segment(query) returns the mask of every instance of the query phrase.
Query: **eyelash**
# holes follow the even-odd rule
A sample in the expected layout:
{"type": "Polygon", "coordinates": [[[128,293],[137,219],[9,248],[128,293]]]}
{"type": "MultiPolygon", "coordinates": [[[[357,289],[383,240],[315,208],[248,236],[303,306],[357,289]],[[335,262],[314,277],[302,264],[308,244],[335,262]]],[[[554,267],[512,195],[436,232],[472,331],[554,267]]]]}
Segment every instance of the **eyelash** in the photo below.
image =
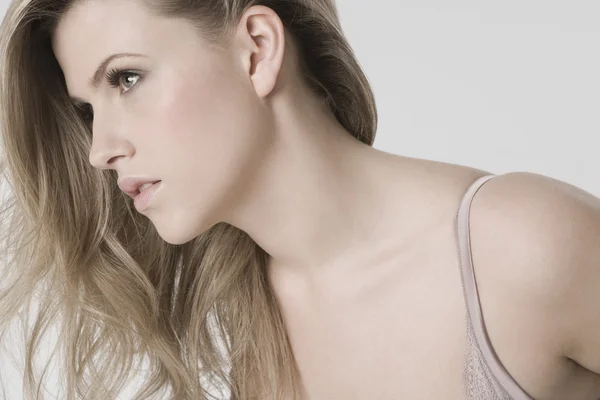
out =
{"type": "MultiPolygon", "coordinates": [[[[138,79],[134,85],[136,85],[142,78],[140,74],[136,72],[124,69],[114,68],[106,73],[105,78],[109,83],[111,87],[115,88],[119,87],[120,83],[120,79],[124,76],[134,75],[138,77],[138,79]]],[[[133,89],[129,89],[128,92],[133,89]]]]}
{"type": "MultiPolygon", "coordinates": [[[[132,87],[121,95],[124,95],[132,90],[139,82],[142,78],[141,74],[130,70],[115,68],[113,68],[104,75],[106,80],[112,88],[118,88],[122,77],[131,75],[139,77],[132,87]]],[[[87,122],[93,120],[93,117],[89,117],[89,115],[94,113],[89,111],[90,105],[82,103],[83,104],[77,104],[76,108],[84,121],[87,122]]]]}

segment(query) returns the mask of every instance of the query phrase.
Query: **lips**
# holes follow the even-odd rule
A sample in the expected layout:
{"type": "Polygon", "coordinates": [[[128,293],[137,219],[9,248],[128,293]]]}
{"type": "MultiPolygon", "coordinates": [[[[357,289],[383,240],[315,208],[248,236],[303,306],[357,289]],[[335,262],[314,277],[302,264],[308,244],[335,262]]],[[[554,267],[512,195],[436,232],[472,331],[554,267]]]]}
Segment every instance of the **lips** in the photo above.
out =
{"type": "Polygon", "coordinates": [[[140,192],[139,187],[147,183],[151,183],[153,184],[161,181],[160,179],[139,177],[127,177],[119,181],[118,185],[120,189],[132,198],[135,198],[140,192]]]}

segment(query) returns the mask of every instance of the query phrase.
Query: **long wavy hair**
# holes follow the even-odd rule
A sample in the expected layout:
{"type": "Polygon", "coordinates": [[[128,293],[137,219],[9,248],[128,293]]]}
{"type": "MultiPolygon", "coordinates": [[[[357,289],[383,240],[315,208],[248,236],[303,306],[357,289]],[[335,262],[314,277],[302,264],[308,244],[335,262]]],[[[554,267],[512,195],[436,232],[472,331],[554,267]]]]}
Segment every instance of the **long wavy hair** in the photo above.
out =
{"type": "MultiPolygon", "coordinates": [[[[61,16],[79,0],[13,0],[0,27],[0,123],[3,156],[1,166],[4,188],[0,211],[3,234],[0,239],[2,261],[0,301],[0,338],[6,338],[12,320],[20,321],[24,342],[23,388],[25,399],[43,398],[41,389],[52,358],[48,358],[41,377],[34,366],[41,342],[52,326],[57,326],[57,341],[50,357],[59,352],[60,389],[65,391],[61,399],[116,399],[132,373],[147,372],[135,399],[165,398],[167,392],[174,399],[216,399],[228,392],[233,400],[299,398],[299,376],[280,310],[267,278],[267,253],[242,230],[222,222],[182,246],[167,243],[158,235],[151,221],[134,210],[131,199],[117,188],[115,171],[92,168],[88,160],[93,134],[68,97],[64,76],[51,48],[51,37],[61,16]]],[[[344,128],[359,140],[372,146],[377,126],[377,113],[372,89],[342,31],[334,0],[141,0],[150,12],[191,21],[201,35],[216,46],[225,46],[244,12],[253,5],[264,5],[274,10],[293,39],[302,78],[315,94],[324,100],[344,128]]]]}

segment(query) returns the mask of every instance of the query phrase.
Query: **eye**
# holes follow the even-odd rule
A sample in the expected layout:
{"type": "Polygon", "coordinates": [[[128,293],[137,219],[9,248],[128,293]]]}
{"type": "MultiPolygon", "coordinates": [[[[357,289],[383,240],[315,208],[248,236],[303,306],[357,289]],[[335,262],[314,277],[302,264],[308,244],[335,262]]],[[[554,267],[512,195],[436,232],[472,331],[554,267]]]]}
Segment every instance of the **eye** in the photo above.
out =
{"type": "Polygon", "coordinates": [[[141,75],[132,71],[115,68],[106,73],[106,79],[109,83],[112,88],[122,87],[126,88],[120,93],[124,93],[132,89],[135,84],[141,79],[141,75]],[[121,85],[123,82],[123,86],[121,85]]]}
{"type": "MultiPolygon", "coordinates": [[[[123,86],[121,85],[124,81],[123,87],[126,89],[120,92],[123,94],[130,91],[137,82],[142,79],[141,74],[132,71],[115,68],[106,73],[105,78],[111,87],[115,88],[123,86]]],[[[91,105],[87,103],[74,103],[75,107],[78,113],[84,122],[89,125],[93,122],[93,110],[91,105]]]]}

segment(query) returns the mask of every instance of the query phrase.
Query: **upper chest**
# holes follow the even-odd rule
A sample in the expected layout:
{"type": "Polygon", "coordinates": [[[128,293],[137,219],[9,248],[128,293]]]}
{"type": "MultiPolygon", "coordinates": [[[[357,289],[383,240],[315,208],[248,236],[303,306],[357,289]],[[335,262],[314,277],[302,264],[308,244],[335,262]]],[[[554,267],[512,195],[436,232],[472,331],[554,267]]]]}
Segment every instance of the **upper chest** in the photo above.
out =
{"type": "Polygon", "coordinates": [[[446,242],[442,241],[435,251],[415,247],[413,252],[377,265],[361,274],[348,275],[342,283],[326,285],[317,289],[294,289],[289,285],[278,290],[278,299],[292,348],[302,380],[303,399],[429,399],[433,398],[464,399],[462,376],[466,343],[466,315],[456,248],[452,244],[452,232],[450,228],[446,242]]]}
{"type": "MultiPolygon", "coordinates": [[[[460,264],[453,226],[448,226],[431,235],[428,246],[415,247],[411,253],[375,265],[359,274],[349,274],[341,281],[333,281],[316,289],[306,286],[282,285],[275,291],[300,375],[303,400],[338,399],[353,400],[376,399],[465,399],[465,359],[468,347],[466,311],[460,264]]],[[[525,389],[550,396],[580,396],[582,389],[572,382],[588,379],[583,372],[569,367],[537,341],[532,329],[518,337],[514,333],[528,326],[527,320],[508,320],[515,305],[505,297],[500,288],[490,289],[493,285],[484,271],[493,263],[480,254],[473,261],[490,265],[474,267],[477,278],[484,290],[480,295],[483,315],[494,352],[509,374],[525,389]]]]}

